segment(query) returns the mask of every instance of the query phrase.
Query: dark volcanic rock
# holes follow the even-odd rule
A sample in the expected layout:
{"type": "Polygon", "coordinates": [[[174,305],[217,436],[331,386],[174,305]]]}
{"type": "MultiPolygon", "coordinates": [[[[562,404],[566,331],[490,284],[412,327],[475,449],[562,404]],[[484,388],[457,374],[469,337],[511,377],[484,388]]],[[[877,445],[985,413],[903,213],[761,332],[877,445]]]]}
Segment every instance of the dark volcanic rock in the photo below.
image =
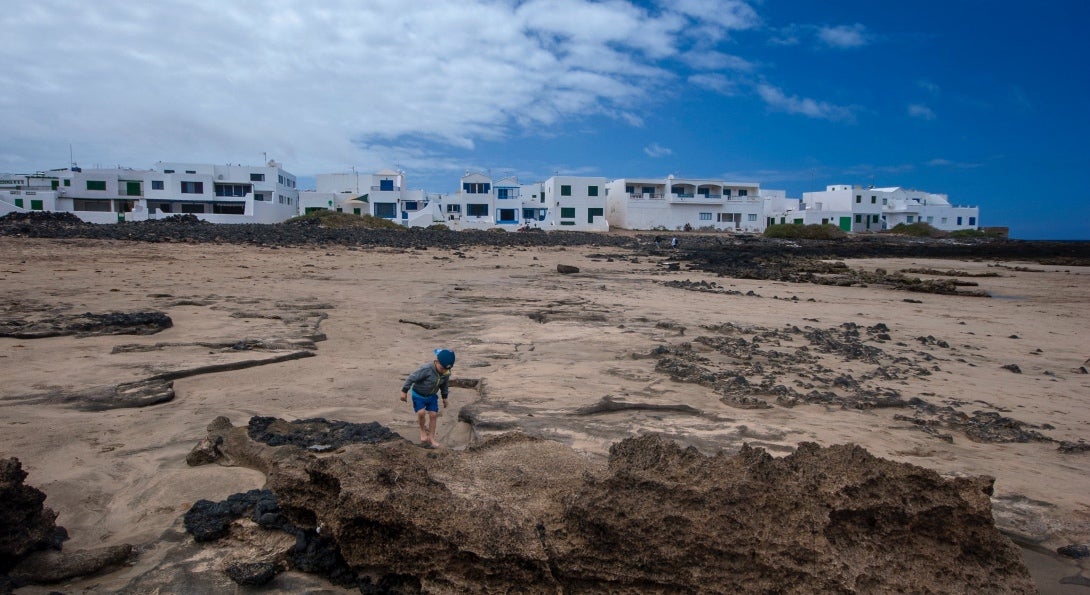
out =
{"type": "Polygon", "coordinates": [[[57,533],[55,523],[56,513],[42,505],[47,496],[39,490],[23,483],[27,475],[17,458],[0,459],[0,574],[4,573],[17,563],[21,558],[34,551],[59,546],[54,540],[57,533]]]}
{"type": "Polygon", "coordinates": [[[1031,593],[1036,591],[1016,547],[995,529],[991,513],[991,477],[945,479],[931,470],[875,458],[859,447],[801,444],[794,454],[778,459],[748,446],[735,456],[707,456],[651,435],[626,440],[612,446],[607,468],[557,443],[507,433],[463,452],[422,450],[404,441],[351,445],[332,455],[316,455],[294,446],[275,447],[237,440],[245,428],[214,429],[235,459],[261,461],[283,513],[297,526],[334,542],[358,586],[400,585],[416,592],[724,592],[952,592],[1031,593]]]}
{"type": "Polygon", "coordinates": [[[130,334],[141,335],[154,334],[171,327],[173,322],[164,312],[132,312],[86,313],[75,315],[55,315],[45,320],[10,320],[0,321],[0,337],[9,337],[23,339],[30,339],[71,335],[82,336],[130,334]]]}

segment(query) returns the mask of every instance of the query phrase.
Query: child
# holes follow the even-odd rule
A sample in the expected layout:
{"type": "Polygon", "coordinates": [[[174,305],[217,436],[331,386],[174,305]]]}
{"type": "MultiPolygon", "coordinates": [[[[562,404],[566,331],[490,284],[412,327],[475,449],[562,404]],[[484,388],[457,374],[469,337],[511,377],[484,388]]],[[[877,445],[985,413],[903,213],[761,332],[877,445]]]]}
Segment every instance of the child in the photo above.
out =
{"type": "Polygon", "coordinates": [[[412,403],[418,419],[421,443],[426,446],[439,447],[440,445],[436,438],[439,394],[441,392],[443,407],[446,408],[449,391],[448,381],[455,361],[455,353],[447,349],[436,349],[434,362],[425,364],[408,376],[403,385],[400,400],[406,401],[410,390],[412,394],[412,403]]]}

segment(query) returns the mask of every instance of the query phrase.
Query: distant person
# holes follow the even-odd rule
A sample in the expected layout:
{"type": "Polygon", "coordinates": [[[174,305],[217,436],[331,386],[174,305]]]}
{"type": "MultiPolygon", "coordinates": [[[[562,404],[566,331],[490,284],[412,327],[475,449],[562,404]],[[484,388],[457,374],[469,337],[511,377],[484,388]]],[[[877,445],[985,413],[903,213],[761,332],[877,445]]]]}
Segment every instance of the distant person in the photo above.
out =
{"type": "Polygon", "coordinates": [[[654,240],[654,244],[656,248],[657,248],[661,247],[662,237],[660,236],[655,236],[654,240]]]}
{"type": "Polygon", "coordinates": [[[448,349],[436,349],[434,361],[423,365],[407,377],[402,388],[400,400],[404,402],[411,391],[413,408],[417,415],[420,432],[420,441],[423,446],[439,447],[436,432],[440,393],[443,407],[448,407],[449,381],[452,368],[455,362],[455,353],[448,349]]]}
{"type": "Polygon", "coordinates": [[[679,244],[679,242],[677,237],[673,237],[671,240],[671,247],[673,248],[677,248],[679,244]]]}

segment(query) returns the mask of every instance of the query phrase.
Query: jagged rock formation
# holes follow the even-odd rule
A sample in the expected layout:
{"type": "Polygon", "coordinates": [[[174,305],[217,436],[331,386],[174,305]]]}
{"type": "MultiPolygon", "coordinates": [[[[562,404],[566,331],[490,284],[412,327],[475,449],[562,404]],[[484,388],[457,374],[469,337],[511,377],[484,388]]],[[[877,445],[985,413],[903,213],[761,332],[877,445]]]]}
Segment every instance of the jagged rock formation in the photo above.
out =
{"type": "Polygon", "coordinates": [[[12,588],[28,584],[51,584],[75,577],[91,574],[126,563],[134,549],[128,544],[93,549],[61,552],[61,545],[68,537],[66,529],[55,525],[56,513],[43,505],[46,495],[36,488],[24,484],[27,475],[17,458],[0,459],[0,593],[9,592],[12,588]]]}
{"type": "Polygon", "coordinates": [[[24,484],[27,474],[22,468],[21,462],[17,458],[0,459],[0,573],[5,573],[21,558],[31,552],[53,546],[57,530],[55,525],[56,513],[42,505],[47,496],[36,488],[24,484]]]}
{"type": "Polygon", "coordinates": [[[794,454],[777,459],[760,449],[745,447],[736,455],[707,456],[650,434],[614,444],[607,464],[585,457],[558,443],[508,433],[461,452],[421,449],[401,439],[369,444],[347,444],[326,455],[295,445],[273,447],[248,438],[247,430],[218,419],[204,444],[214,444],[225,459],[263,470],[282,514],[296,526],[332,539],[361,585],[391,585],[428,592],[700,592],[723,593],[750,592],[951,592],[1028,593],[1036,591],[1016,547],[995,529],[990,509],[991,477],[947,479],[920,467],[878,459],[859,447],[801,444],[794,454]]]}

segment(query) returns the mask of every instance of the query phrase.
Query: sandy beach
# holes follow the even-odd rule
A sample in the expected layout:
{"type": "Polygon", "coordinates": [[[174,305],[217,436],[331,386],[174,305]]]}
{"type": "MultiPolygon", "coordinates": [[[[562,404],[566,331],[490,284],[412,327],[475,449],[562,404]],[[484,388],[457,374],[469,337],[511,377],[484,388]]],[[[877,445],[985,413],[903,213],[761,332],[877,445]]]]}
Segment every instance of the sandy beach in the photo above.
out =
{"type": "Polygon", "coordinates": [[[1048,555],[1060,546],[1090,543],[1090,451],[1059,449],[1090,439],[1090,343],[1086,340],[1090,268],[992,260],[845,259],[851,269],[958,271],[992,297],[912,294],[882,286],[850,287],[719,277],[670,265],[669,254],[650,256],[604,247],[468,247],[456,250],[370,247],[273,247],[0,237],[0,318],[25,322],[86,313],[161,311],[174,323],[158,334],[0,338],[0,457],[17,457],[70,536],[65,549],[132,543],[138,552],[132,567],[56,587],[67,592],[114,592],[139,575],[168,565],[183,515],[198,499],[216,500],[265,485],[262,473],[236,467],[186,465],[185,458],[217,415],[242,425],[254,415],[382,423],[412,441],[419,439],[411,407],[398,400],[402,380],[440,345],[457,351],[456,386],[438,424],[443,448],[459,450],[476,440],[514,429],[556,440],[589,457],[605,457],[611,444],[629,436],[655,432],[706,453],[757,445],[778,456],[792,452],[800,442],[861,445],[873,455],[928,468],[948,476],[994,476],[993,509],[999,528],[1023,547],[1042,592],[1087,592],[1086,587],[1056,582],[1064,576],[1090,577],[1090,566],[1048,555]],[[174,379],[172,400],[142,407],[95,408],[95,391],[162,373],[238,367],[174,379]],[[668,358],[685,355],[710,370],[744,375],[750,385],[783,386],[752,408],[670,371],[668,358]],[[916,398],[931,407],[928,415],[898,407],[847,407],[832,398],[854,382],[874,394],[916,398]],[[1040,437],[1026,442],[978,441],[964,430],[976,421],[998,418],[1020,421],[1020,430],[1040,437]],[[845,343],[853,330],[874,360],[818,349],[815,336],[832,336],[845,343]],[[732,358],[719,341],[746,339],[747,359],[732,358]],[[829,393],[827,402],[775,396],[829,393]],[[603,403],[615,405],[606,414],[580,414],[603,403]],[[558,274],[557,264],[579,267],[576,274],[558,274]],[[931,423],[946,416],[969,425],[931,423]]]}

